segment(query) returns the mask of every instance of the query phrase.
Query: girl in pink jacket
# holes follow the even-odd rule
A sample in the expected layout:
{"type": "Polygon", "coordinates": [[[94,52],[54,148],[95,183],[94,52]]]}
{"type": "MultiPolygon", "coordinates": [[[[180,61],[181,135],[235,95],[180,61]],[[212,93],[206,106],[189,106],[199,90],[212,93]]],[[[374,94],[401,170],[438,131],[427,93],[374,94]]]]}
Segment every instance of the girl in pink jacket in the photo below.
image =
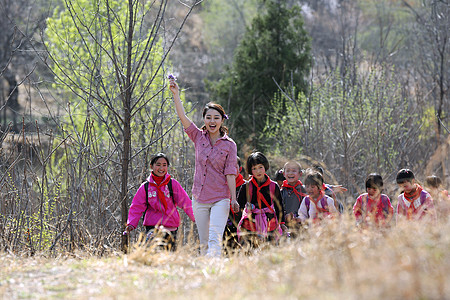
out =
{"type": "Polygon", "coordinates": [[[145,213],[143,224],[145,226],[148,237],[152,235],[155,229],[166,232],[164,238],[167,240],[168,248],[174,250],[177,230],[180,223],[180,216],[177,209],[177,206],[183,209],[192,221],[196,222],[193,213],[191,200],[184,189],[181,186],[179,182],[172,178],[167,172],[169,161],[165,154],[160,153],[153,157],[150,164],[152,169],[151,175],[147,179],[139,188],[132,201],[129,211],[127,225],[125,235],[136,228],[143,213],[145,213]]]}

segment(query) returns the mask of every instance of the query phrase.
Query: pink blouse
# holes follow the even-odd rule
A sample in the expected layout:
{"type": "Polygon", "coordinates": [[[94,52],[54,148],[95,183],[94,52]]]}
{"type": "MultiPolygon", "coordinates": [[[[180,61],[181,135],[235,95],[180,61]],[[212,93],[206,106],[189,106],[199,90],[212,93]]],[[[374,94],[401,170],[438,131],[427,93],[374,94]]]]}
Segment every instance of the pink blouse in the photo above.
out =
{"type": "Polygon", "coordinates": [[[212,203],[220,200],[227,199],[231,197],[229,188],[227,184],[226,175],[237,175],[237,147],[234,141],[226,135],[218,139],[213,146],[206,130],[200,130],[193,122],[185,131],[194,143],[195,151],[195,169],[193,186],[192,191],[192,197],[197,201],[201,203],[212,203]]]}

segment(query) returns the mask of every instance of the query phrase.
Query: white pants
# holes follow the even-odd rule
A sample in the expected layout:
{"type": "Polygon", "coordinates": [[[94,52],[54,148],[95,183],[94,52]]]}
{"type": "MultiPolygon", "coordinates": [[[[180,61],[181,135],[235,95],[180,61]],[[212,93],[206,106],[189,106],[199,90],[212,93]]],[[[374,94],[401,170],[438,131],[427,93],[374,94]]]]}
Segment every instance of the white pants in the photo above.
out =
{"type": "Polygon", "coordinates": [[[221,256],[223,235],[229,212],[230,206],[230,199],[225,199],[212,203],[200,203],[194,199],[193,202],[193,211],[199,235],[201,254],[219,258],[221,256]]]}

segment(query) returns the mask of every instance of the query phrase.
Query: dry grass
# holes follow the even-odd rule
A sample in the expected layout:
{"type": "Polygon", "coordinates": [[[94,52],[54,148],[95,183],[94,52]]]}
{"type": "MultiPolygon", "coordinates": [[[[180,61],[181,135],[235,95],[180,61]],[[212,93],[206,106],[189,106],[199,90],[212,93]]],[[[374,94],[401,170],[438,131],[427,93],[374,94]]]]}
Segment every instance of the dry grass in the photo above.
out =
{"type": "Polygon", "coordinates": [[[351,221],[343,220],[315,228],[310,228],[300,239],[284,241],[277,247],[271,246],[247,256],[239,254],[224,259],[211,259],[197,256],[191,248],[181,248],[175,253],[152,253],[136,245],[129,255],[113,254],[106,258],[99,258],[81,253],[52,258],[38,257],[26,258],[4,254],[0,255],[0,296],[5,299],[18,298],[57,298],[84,299],[88,298],[111,299],[179,298],[198,299],[274,299],[385,299],[448,299],[450,295],[450,253],[450,221],[432,225],[410,223],[383,231],[377,230],[357,230],[351,221]]]}

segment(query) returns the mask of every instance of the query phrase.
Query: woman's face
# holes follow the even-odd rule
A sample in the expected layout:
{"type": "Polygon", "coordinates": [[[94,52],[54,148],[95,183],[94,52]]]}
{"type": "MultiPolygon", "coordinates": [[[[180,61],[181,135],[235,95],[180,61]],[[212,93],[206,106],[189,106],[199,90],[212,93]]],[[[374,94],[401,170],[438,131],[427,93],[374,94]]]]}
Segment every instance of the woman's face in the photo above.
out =
{"type": "Polygon", "coordinates": [[[161,177],[166,175],[168,168],[168,164],[166,159],[161,157],[162,158],[157,159],[155,163],[152,166],[153,173],[157,176],[161,177]]]}
{"type": "Polygon", "coordinates": [[[266,171],[264,165],[262,164],[253,165],[251,169],[253,177],[259,182],[264,180],[265,179],[265,175],[264,177],[266,171]]]}
{"type": "Polygon", "coordinates": [[[209,133],[214,135],[221,132],[219,130],[223,123],[223,119],[221,115],[217,110],[213,109],[208,109],[204,117],[204,123],[209,133]]]}

